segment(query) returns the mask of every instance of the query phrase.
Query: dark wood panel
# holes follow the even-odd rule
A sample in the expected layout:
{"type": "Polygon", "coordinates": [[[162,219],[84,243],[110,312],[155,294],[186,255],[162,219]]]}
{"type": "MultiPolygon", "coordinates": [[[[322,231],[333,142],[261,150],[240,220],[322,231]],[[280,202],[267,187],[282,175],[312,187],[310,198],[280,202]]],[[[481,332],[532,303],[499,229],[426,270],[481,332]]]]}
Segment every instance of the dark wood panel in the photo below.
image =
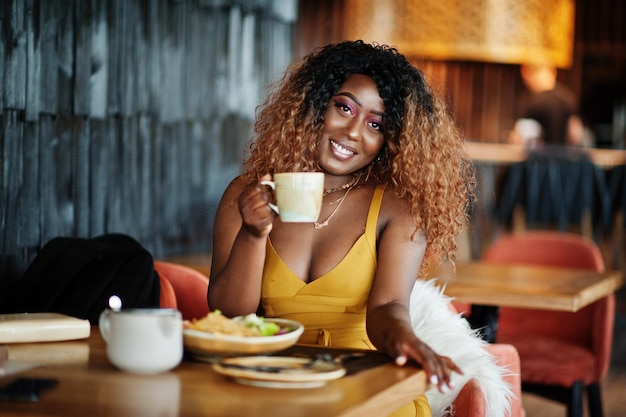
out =
{"type": "MultiPolygon", "coordinates": [[[[73,67],[74,59],[74,45],[77,34],[77,28],[74,22],[76,18],[74,12],[73,1],[55,0],[60,6],[50,11],[59,19],[55,22],[59,25],[55,28],[56,42],[48,45],[52,50],[56,50],[57,58],[55,63],[58,73],[57,105],[56,111],[51,114],[56,114],[60,117],[71,117],[73,113],[74,81],[74,71],[73,67]]],[[[50,55],[55,52],[49,52],[50,55]]]]}
{"type": "Polygon", "coordinates": [[[63,30],[59,30],[62,17],[61,6],[58,1],[48,1],[38,3],[39,11],[39,17],[35,32],[38,39],[38,50],[40,71],[38,72],[39,78],[32,81],[38,86],[32,90],[38,91],[38,112],[46,114],[54,114],[57,110],[59,101],[59,76],[60,68],[59,63],[62,56],[60,52],[64,44],[57,36],[57,32],[68,33],[63,30]]]}
{"type": "Polygon", "coordinates": [[[4,19],[2,23],[4,27],[5,36],[3,48],[4,54],[4,80],[3,84],[4,108],[13,109],[24,109],[26,101],[26,73],[27,42],[28,36],[23,17],[26,12],[25,2],[21,0],[8,0],[1,3],[4,10],[4,19]]]}
{"type": "Polygon", "coordinates": [[[41,212],[42,208],[40,202],[39,188],[42,182],[42,178],[38,174],[38,163],[40,146],[39,143],[39,128],[38,124],[32,123],[26,123],[22,140],[22,167],[20,188],[17,195],[18,198],[16,202],[19,217],[17,243],[19,247],[35,247],[39,244],[41,235],[40,224],[41,212]]]}
{"type": "Polygon", "coordinates": [[[38,84],[40,77],[40,69],[41,65],[39,51],[40,38],[36,34],[37,22],[39,14],[39,7],[28,5],[26,13],[30,14],[34,17],[30,19],[25,19],[24,24],[24,28],[26,36],[26,53],[25,62],[29,63],[25,66],[26,74],[25,109],[25,117],[27,121],[33,121],[37,119],[39,112],[39,88],[32,88],[32,86],[38,84]]]}
{"type": "Polygon", "coordinates": [[[21,113],[11,110],[5,110],[3,114],[2,139],[2,153],[3,157],[2,170],[2,177],[3,183],[1,199],[2,205],[2,210],[0,213],[2,216],[1,222],[3,230],[3,237],[0,248],[4,254],[10,248],[19,247],[19,241],[20,225],[18,221],[20,208],[20,190],[22,190],[23,152],[23,138],[20,120],[21,113]],[[8,141],[7,138],[14,138],[8,141]]]}
{"type": "Polygon", "coordinates": [[[77,115],[89,115],[91,91],[90,85],[91,81],[92,49],[94,32],[98,26],[97,6],[94,0],[87,0],[85,1],[77,1],[75,5],[74,12],[77,18],[80,18],[81,24],[76,27],[75,36],[73,72],[72,77],[74,82],[73,113],[77,115]]]}
{"type": "Polygon", "coordinates": [[[294,17],[285,12],[275,13],[273,1],[240,2],[157,0],[6,0],[0,4],[0,205],[0,296],[6,283],[17,277],[43,244],[55,236],[91,236],[116,232],[127,233],[139,240],[156,256],[210,249],[213,215],[221,193],[233,176],[239,173],[255,110],[263,97],[268,82],[282,72],[291,60],[294,17]]]}

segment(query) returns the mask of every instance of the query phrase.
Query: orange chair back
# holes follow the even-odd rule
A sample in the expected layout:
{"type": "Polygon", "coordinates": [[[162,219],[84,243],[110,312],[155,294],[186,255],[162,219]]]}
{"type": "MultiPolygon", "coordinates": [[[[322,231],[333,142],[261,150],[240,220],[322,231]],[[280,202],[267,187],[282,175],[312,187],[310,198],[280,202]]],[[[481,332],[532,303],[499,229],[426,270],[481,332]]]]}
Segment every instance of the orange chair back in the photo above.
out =
{"type": "Polygon", "coordinates": [[[178,309],[175,291],[170,281],[163,275],[159,273],[160,291],[160,299],[159,306],[162,308],[169,308],[178,309]]]}
{"type": "Polygon", "coordinates": [[[605,267],[601,252],[593,242],[579,235],[552,231],[531,231],[523,233],[508,235],[503,237],[494,243],[486,252],[483,257],[484,261],[503,263],[521,263],[539,265],[592,269],[598,272],[604,272],[605,267]]]}
{"type": "Polygon", "coordinates": [[[209,312],[207,296],[209,278],[198,271],[187,266],[163,261],[155,261],[154,265],[157,272],[160,276],[166,278],[173,288],[176,300],[176,304],[178,309],[182,315],[184,320],[189,320],[206,316],[209,312]]]}

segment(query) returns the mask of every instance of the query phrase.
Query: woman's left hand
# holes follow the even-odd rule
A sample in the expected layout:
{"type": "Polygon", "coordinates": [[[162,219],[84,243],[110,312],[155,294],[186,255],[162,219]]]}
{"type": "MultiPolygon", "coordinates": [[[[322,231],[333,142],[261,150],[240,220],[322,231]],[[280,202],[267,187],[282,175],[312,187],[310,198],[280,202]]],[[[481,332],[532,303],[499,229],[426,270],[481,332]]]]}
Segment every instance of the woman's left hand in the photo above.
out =
{"type": "Polygon", "coordinates": [[[412,359],[420,364],[426,372],[430,383],[437,386],[440,392],[445,392],[452,388],[451,381],[452,372],[463,374],[462,370],[449,357],[439,355],[413,333],[412,329],[405,329],[403,328],[389,334],[394,334],[393,340],[390,340],[387,350],[388,354],[394,358],[397,365],[402,366],[412,359]]]}

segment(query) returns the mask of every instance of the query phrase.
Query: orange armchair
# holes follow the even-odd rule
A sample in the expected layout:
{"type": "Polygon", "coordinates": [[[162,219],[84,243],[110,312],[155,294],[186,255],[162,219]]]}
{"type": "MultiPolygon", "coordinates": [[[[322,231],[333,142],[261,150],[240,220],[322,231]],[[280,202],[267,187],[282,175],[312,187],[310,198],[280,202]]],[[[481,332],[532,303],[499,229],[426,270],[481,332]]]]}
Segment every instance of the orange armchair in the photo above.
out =
{"type": "MultiPolygon", "coordinates": [[[[483,345],[483,348],[493,357],[494,363],[508,371],[502,376],[503,381],[509,386],[512,395],[510,398],[510,412],[503,417],[525,417],[526,415],[522,404],[520,358],[519,354],[514,346],[509,344],[494,343],[483,345]]],[[[488,413],[488,409],[485,396],[485,391],[477,378],[470,378],[463,386],[453,401],[449,412],[442,417],[485,417],[488,413]]],[[[455,306],[455,300],[451,300],[448,304],[448,309],[454,314],[460,313],[455,306]]]]}
{"type": "MultiPolygon", "coordinates": [[[[510,405],[510,413],[506,417],[525,417],[525,412],[522,404],[520,370],[520,357],[515,347],[509,344],[503,344],[497,343],[485,345],[485,349],[493,356],[497,364],[506,368],[509,372],[504,376],[504,380],[509,386],[513,394],[510,405]]],[[[486,404],[483,390],[477,379],[470,379],[463,387],[457,396],[453,403],[454,417],[484,417],[486,414],[486,404]]],[[[450,414],[444,417],[451,417],[450,414]]]]}
{"type": "MultiPolygon", "coordinates": [[[[497,342],[515,345],[520,355],[521,367],[522,389],[565,404],[569,417],[583,417],[583,391],[587,388],[590,416],[602,417],[602,407],[600,385],[608,370],[611,351],[615,305],[615,296],[611,294],[574,313],[501,307],[497,342]]],[[[497,263],[518,263],[592,269],[601,273],[605,268],[602,256],[597,246],[591,241],[579,235],[552,231],[530,231],[524,233],[505,236],[494,243],[483,256],[483,261],[497,263]]]]}
{"type": "Polygon", "coordinates": [[[175,291],[170,281],[162,274],[159,274],[160,292],[159,307],[164,308],[169,308],[178,309],[175,291]]]}
{"type": "Polygon", "coordinates": [[[184,320],[189,320],[206,316],[209,312],[207,296],[209,278],[198,271],[185,265],[162,261],[155,261],[154,266],[161,279],[161,307],[177,308],[181,313],[184,320]]]}

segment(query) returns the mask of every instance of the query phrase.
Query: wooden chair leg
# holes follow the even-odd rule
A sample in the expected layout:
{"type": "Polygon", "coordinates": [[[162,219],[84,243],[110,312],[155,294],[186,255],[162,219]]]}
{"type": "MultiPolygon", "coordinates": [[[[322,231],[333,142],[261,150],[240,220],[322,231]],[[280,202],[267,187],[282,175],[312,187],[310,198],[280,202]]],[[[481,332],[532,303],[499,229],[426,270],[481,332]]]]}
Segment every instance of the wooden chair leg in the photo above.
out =
{"type": "Polygon", "coordinates": [[[599,383],[590,384],[587,388],[589,403],[588,402],[589,412],[591,417],[603,417],[603,411],[601,393],[601,387],[599,383]]]}
{"type": "Polygon", "coordinates": [[[584,386],[582,381],[575,381],[571,388],[570,398],[567,407],[567,417],[583,417],[583,398],[584,386]]]}

